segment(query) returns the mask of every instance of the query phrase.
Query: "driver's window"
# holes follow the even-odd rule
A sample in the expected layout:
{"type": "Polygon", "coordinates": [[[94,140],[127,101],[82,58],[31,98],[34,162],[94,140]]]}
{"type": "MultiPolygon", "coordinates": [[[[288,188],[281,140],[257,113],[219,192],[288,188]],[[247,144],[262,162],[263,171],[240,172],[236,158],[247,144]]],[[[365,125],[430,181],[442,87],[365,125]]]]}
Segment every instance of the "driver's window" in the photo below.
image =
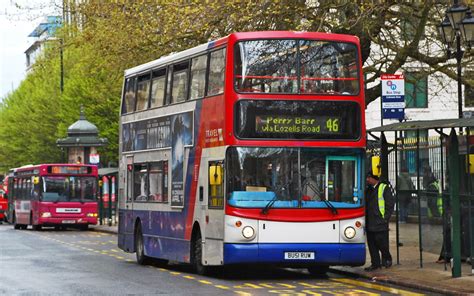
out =
{"type": "Polygon", "coordinates": [[[328,159],[327,190],[328,200],[332,201],[350,203],[355,203],[354,197],[357,191],[356,178],[356,163],[355,159],[351,159],[328,159]]]}

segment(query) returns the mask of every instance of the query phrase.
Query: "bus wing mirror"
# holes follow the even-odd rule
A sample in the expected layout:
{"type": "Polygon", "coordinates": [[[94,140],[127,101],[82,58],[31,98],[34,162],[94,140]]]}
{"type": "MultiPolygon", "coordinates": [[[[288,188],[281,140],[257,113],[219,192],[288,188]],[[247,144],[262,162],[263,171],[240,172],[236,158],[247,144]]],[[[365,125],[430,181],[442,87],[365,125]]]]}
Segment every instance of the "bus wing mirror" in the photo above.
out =
{"type": "Polygon", "coordinates": [[[212,185],[221,185],[222,183],[222,167],[218,164],[214,165],[211,165],[209,168],[209,184],[212,185]]]}
{"type": "Polygon", "coordinates": [[[380,177],[382,172],[381,169],[381,161],[380,156],[372,156],[371,160],[372,162],[372,174],[376,176],[380,177]]]}

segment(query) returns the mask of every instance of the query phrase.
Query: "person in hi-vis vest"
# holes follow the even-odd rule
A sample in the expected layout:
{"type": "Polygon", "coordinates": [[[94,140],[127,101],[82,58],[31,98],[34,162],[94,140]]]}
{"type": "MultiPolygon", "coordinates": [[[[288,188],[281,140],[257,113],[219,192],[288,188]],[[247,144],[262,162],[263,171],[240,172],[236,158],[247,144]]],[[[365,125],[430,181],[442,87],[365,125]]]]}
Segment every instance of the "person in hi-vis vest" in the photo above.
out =
{"type": "Polygon", "coordinates": [[[366,226],[367,240],[369,251],[371,258],[371,265],[364,270],[371,271],[381,268],[383,266],[389,268],[392,264],[392,257],[389,250],[389,221],[394,209],[394,200],[391,187],[390,185],[379,181],[379,177],[369,172],[366,179],[367,187],[365,198],[366,198],[366,226]],[[382,261],[380,255],[381,253],[382,261]]]}

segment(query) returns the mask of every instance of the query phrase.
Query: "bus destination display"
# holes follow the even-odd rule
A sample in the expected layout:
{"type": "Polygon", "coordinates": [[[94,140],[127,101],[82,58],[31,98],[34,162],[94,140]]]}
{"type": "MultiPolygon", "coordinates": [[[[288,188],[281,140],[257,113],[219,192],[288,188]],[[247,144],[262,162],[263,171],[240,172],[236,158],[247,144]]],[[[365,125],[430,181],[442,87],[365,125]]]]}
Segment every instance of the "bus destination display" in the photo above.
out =
{"type": "Polygon", "coordinates": [[[269,133],[278,134],[282,133],[301,134],[340,134],[340,117],[330,116],[299,116],[277,115],[256,115],[255,120],[256,120],[255,129],[256,133],[269,133]]]}
{"type": "Polygon", "coordinates": [[[89,167],[75,166],[52,166],[48,168],[48,171],[53,174],[86,174],[90,173],[90,169],[89,167]]]}

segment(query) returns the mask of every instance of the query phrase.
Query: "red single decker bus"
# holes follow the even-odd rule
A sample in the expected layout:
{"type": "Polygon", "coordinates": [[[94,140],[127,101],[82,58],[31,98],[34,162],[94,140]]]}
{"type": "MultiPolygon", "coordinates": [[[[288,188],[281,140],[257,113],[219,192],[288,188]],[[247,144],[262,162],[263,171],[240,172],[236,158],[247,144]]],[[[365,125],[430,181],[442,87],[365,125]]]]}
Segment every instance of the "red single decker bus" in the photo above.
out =
{"type": "Polygon", "coordinates": [[[6,185],[8,181],[8,177],[4,177],[6,178],[0,183],[0,221],[6,221],[6,213],[8,209],[7,190],[6,185]]]}
{"type": "Polygon", "coordinates": [[[97,224],[97,215],[98,211],[97,196],[98,170],[96,166],[92,165],[68,164],[44,164],[40,165],[30,165],[18,168],[13,173],[8,183],[8,190],[12,205],[10,208],[12,220],[15,229],[25,229],[31,224],[34,230],[41,230],[42,226],[52,226],[57,227],[74,226],[86,231],[89,225],[97,224]]]}

